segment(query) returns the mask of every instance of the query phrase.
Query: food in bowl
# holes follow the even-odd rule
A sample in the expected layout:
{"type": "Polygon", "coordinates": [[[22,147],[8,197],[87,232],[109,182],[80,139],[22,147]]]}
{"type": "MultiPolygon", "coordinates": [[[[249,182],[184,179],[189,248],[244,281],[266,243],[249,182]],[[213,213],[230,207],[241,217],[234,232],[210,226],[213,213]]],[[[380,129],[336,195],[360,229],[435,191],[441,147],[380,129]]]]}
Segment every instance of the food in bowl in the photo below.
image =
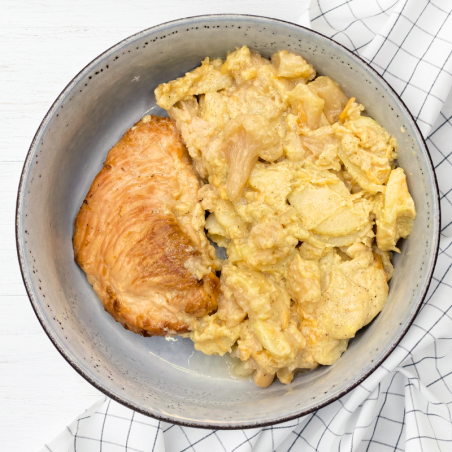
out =
{"type": "MultiPolygon", "coordinates": [[[[416,214],[403,169],[395,167],[397,141],[372,119],[363,115],[364,107],[349,98],[330,77],[316,77],[315,69],[300,56],[283,50],[266,59],[244,46],[228,54],[226,60],[205,58],[201,66],[181,78],[159,86],[155,91],[158,104],[167,110],[187,148],[200,181],[199,201],[194,199],[175,214],[179,193],[165,206],[178,220],[198,221],[196,231],[203,246],[194,249],[202,258],[183,257],[175,262],[176,274],[189,272],[199,285],[207,277],[214,281],[212,270],[221,270],[221,291],[217,298],[209,293],[211,302],[205,312],[188,316],[181,303],[172,305],[172,294],[159,299],[159,306],[170,310],[189,327],[179,332],[168,325],[154,333],[144,323],[153,324],[153,300],[147,300],[147,292],[137,293],[134,287],[137,279],[121,276],[121,261],[105,261],[102,256],[118,256],[104,245],[94,247],[95,258],[87,251],[86,262],[97,261],[96,277],[86,271],[92,284],[109,312],[125,326],[140,334],[188,333],[197,349],[207,354],[230,354],[242,361],[234,370],[240,375],[253,375],[256,384],[266,387],[277,377],[282,383],[290,383],[295,372],[333,364],[347,348],[348,340],[381,311],[388,296],[388,280],[392,277],[391,251],[397,252],[396,241],[409,235],[416,214]],[[220,263],[205,240],[203,226],[204,211],[210,213],[205,222],[208,238],[227,251],[227,259],[220,263]],[[134,308],[135,319],[129,323],[115,311],[115,305],[124,306],[122,295],[133,293],[132,299],[123,299],[134,308]],[[108,278],[113,265],[117,279],[108,278]]],[[[111,242],[116,244],[118,232],[132,237],[141,220],[129,215],[132,229],[110,227],[111,242]]],[[[155,252],[150,240],[146,246],[129,250],[139,263],[155,252]]],[[[131,162],[131,175],[122,189],[128,194],[127,184],[137,185],[134,156],[124,151],[124,158],[131,162]]],[[[124,213],[113,210],[115,191],[106,190],[113,201],[108,209],[110,218],[124,213]]],[[[162,165],[160,184],[171,174],[170,166],[162,165]]],[[[153,190],[149,190],[140,201],[152,205],[153,190]]],[[[161,214],[160,209],[149,209],[148,221],[161,214]]],[[[87,228],[84,220],[76,221],[76,231],[87,228]]],[[[157,278],[151,289],[161,293],[157,278]]],[[[97,210],[106,209],[100,195],[97,210]]],[[[148,163],[150,170],[144,177],[152,177],[152,163],[148,163]]],[[[98,212],[90,212],[97,223],[98,212]]],[[[128,270],[136,271],[132,260],[128,270]]],[[[81,262],[74,238],[77,260],[81,262]]],[[[96,191],[95,181],[89,192],[96,191]]],[[[143,158],[153,158],[150,151],[143,158]]]]}

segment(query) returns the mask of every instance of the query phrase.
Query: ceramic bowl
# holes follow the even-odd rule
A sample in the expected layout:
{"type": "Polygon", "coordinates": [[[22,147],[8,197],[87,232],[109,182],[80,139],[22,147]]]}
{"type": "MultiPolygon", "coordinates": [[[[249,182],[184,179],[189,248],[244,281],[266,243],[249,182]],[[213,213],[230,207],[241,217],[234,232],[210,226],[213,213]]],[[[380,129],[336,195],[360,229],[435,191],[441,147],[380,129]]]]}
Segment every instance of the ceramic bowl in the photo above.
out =
{"type": "Polygon", "coordinates": [[[344,395],[371,374],[397,345],[414,319],[428,288],[437,254],[439,227],[438,193],[431,161],[421,134],[406,107],[384,80],[364,62],[340,45],[321,35],[296,25],[268,18],[237,15],[216,15],[189,18],[163,24],[138,33],[117,44],[90,63],[69,83],[47,113],[30,147],[20,182],[17,207],[17,247],[24,282],[37,317],[51,340],[67,361],[90,383],[115,400],[137,411],[162,420],[196,427],[217,428],[247,428],[281,422],[312,412],[344,395]],[[277,50],[285,49],[301,54],[322,74],[330,75],[351,95],[366,106],[369,114],[395,136],[400,144],[399,163],[405,170],[418,213],[412,234],[401,245],[402,252],[395,257],[395,274],[390,284],[390,294],[384,309],[370,325],[359,332],[338,362],[295,377],[289,386],[276,382],[265,390],[231,375],[229,360],[196,352],[190,339],[144,338],[127,331],[106,313],[84,274],[74,261],[71,241],[75,217],[93,179],[100,169],[108,151],[134,123],[147,113],[166,114],[155,103],[154,90],[159,84],[180,76],[198,66],[205,57],[225,57],[226,52],[244,44],[268,57],[277,50]]]}

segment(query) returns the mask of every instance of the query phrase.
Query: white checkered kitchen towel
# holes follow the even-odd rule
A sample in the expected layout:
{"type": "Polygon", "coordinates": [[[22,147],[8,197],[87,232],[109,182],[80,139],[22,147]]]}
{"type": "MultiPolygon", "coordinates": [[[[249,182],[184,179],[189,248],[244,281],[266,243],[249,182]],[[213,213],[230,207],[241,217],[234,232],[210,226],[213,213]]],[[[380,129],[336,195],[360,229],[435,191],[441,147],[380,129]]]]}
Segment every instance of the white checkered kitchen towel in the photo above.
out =
{"type": "Polygon", "coordinates": [[[430,290],[421,311],[404,339],[387,360],[362,384],[343,398],[316,412],[294,421],[262,429],[235,431],[213,431],[182,427],[157,421],[134,412],[107,398],[102,399],[77,418],[57,437],[42,448],[40,452],[98,451],[111,452],[129,451],[180,452],[186,451],[203,452],[222,451],[226,452],[351,451],[452,451],[452,270],[452,153],[452,95],[452,0],[312,0],[310,8],[299,21],[304,25],[309,24],[313,29],[333,38],[364,58],[384,77],[402,97],[416,119],[427,141],[439,181],[443,222],[439,257],[430,290]]]}

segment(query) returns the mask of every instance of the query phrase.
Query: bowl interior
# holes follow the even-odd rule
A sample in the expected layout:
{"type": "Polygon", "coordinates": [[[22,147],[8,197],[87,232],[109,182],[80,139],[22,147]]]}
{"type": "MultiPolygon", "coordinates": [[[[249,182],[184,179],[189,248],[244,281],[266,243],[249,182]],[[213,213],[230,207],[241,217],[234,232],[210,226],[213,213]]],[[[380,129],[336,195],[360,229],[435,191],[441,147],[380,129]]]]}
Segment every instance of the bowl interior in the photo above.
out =
{"type": "Polygon", "coordinates": [[[381,362],[407,329],[424,297],[434,264],[438,242],[438,199],[432,167],[421,137],[411,117],[390,88],[367,66],[350,53],[328,39],[295,25],[275,20],[248,16],[203,16],[164,24],[128,38],[100,56],[75,77],[53,105],[37,133],[26,162],[19,192],[17,226],[19,256],[25,283],[37,315],[53,342],[71,364],[93,384],[119,401],[144,413],[170,421],[205,427],[236,428],[281,421],[313,410],[340,396],[363,379],[381,362]],[[300,53],[322,74],[330,76],[367,108],[368,113],[397,138],[400,147],[399,162],[407,173],[410,190],[417,206],[418,214],[412,234],[401,246],[403,252],[394,259],[396,269],[387,303],[381,314],[351,341],[349,348],[336,364],[298,375],[290,385],[275,383],[267,389],[259,388],[249,381],[233,377],[230,372],[231,362],[223,358],[205,355],[194,350],[190,339],[143,338],[125,330],[106,313],[83,273],[74,261],[71,241],[75,216],[94,177],[100,169],[108,151],[129,127],[146,113],[164,114],[156,104],[153,92],[157,85],[175,78],[194,68],[206,57],[224,57],[227,51],[244,44],[268,57],[277,50],[285,49],[300,53]]]}

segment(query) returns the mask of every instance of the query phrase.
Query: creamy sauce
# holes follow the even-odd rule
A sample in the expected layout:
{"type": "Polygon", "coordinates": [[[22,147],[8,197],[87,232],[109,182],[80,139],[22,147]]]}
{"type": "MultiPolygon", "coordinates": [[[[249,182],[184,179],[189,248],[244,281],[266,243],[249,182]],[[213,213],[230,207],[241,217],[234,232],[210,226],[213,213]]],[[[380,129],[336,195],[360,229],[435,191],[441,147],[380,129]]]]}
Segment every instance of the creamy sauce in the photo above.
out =
{"type": "Polygon", "coordinates": [[[205,182],[199,193],[203,208],[210,213],[205,224],[210,239],[228,252],[221,272],[221,293],[216,314],[194,321],[191,336],[196,349],[208,354],[230,354],[242,362],[233,366],[237,375],[252,375],[257,385],[268,386],[276,376],[282,383],[290,383],[295,372],[333,364],[347,348],[348,340],[382,310],[388,295],[388,281],[392,275],[391,252],[398,252],[397,239],[409,236],[415,216],[414,203],[409,193],[403,168],[396,168],[397,142],[387,131],[371,118],[361,115],[365,107],[351,98],[329,77],[316,77],[315,69],[300,56],[286,51],[277,52],[270,61],[244,47],[230,53],[225,60],[205,58],[201,66],[181,78],[159,86],[156,91],[157,104],[167,109],[183,137],[198,173],[205,182]]]}

